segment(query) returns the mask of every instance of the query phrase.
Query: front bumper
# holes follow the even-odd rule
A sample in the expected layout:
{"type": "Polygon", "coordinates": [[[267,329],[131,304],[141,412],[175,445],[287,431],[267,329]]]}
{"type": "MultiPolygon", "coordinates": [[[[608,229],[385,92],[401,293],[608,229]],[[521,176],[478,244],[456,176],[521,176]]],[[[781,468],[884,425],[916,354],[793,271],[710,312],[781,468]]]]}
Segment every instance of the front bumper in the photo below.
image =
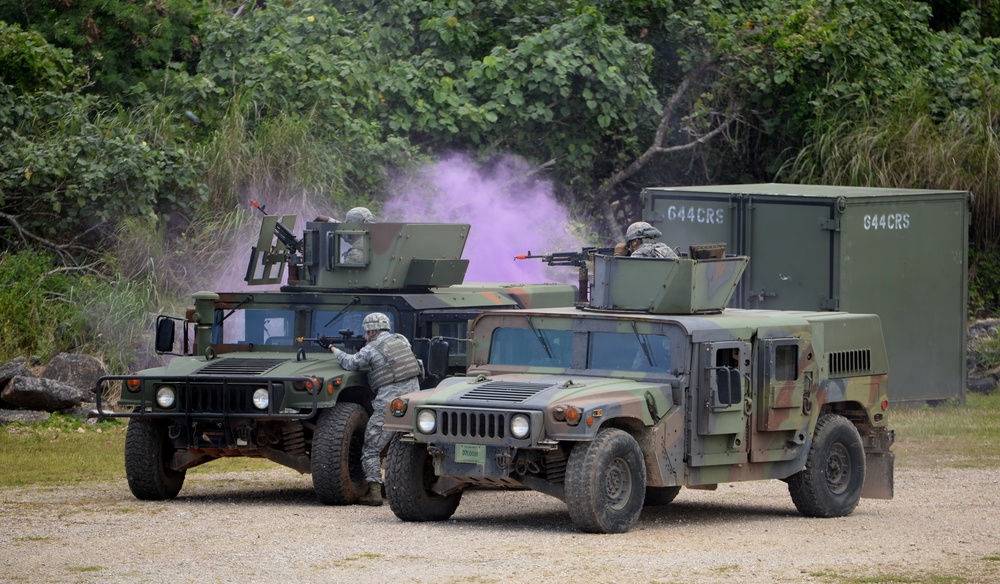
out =
{"type": "Polygon", "coordinates": [[[205,420],[222,421],[236,419],[294,420],[313,418],[318,411],[322,385],[307,377],[213,376],[188,376],[144,378],[134,376],[104,376],[97,381],[96,406],[101,416],[115,418],[162,418],[188,421],[205,420]],[[119,412],[108,409],[103,397],[105,385],[110,382],[121,382],[123,389],[118,404],[132,407],[132,411],[119,412]],[[175,404],[170,408],[161,408],[155,402],[156,386],[171,385],[177,390],[175,404]],[[268,391],[269,405],[264,411],[253,406],[252,396],[257,389],[264,389],[268,391]],[[141,379],[141,389],[134,393],[125,388],[125,380],[141,379]],[[291,385],[296,382],[310,382],[317,386],[310,390],[294,390],[291,385]],[[305,407],[285,408],[292,392],[303,395],[295,403],[305,407]]]}

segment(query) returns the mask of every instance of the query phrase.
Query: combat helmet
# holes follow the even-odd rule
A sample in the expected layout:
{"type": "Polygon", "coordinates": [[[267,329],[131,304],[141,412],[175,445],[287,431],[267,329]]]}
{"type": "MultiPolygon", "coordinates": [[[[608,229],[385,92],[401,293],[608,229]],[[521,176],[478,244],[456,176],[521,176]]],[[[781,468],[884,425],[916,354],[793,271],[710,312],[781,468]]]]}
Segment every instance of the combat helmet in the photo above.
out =
{"type": "Polygon", "coordinates": [[[372,331],[391,330],[391,325],[389,319],[384,313],[378,312],[369,313],[363,320],[362,325],[363,330],[367,332],[372,331]]]}
{"type": "Polygon", "coordinates": [[[354,207],[347,212],[345,218],[345,223],[376,223],[375,218],[372,212],[368,209],[364,207],[354,207]]]}
{"type": "Polygon", "coordinates": [[[626,234],[626,243],[636,239],[647,238],[659,238],[662,234],[659,230],[651,226],[649,223],[640,221],[632,224],[628,227],[626,234]]]}

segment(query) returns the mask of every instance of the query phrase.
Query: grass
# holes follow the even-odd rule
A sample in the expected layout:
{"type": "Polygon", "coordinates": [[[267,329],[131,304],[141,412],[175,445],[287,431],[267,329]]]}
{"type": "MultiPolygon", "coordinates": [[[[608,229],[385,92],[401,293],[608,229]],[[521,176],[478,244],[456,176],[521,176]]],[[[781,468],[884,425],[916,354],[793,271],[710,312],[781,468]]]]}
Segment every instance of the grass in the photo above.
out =
{"type": "MultiPolygon", "coordinates": [[[[0,429],[0,488],[16,487],[29,485],[48,486],[126,480],[123,464],[126,423],[120,420],[108,421],[95,425],[88,425],[70,416],[54,414],[48,422],[36,424],[12,424],[0,429]]],[[[261,459],[243,458],[231,458],[219,460],[191,470],[190,474],[205,474],[257,471],[275,467],[275,463],[261,459]]]]}
{"type": "Polygon", "coordinates": [[[893,411],[890,418],[890,426],[895,430],[896,440],[893,450],[896,454],[896,464],[901,467],[1000,468],[1000,391],[988,395],[968,394],[965,406],[951,403],[930,407],[893,411]]]}
{"type": "MultiPolygon", "coordinates": [[[[53,415],[48,422],[40,424],[12,424],[0,429],[0,488],[34,485],[47,486],[96,482],[121,481],[125,480],[123,464],[126,422],[119,420],[87,425],[70,416],[53,415]]],[[[1000,391],[989,395],[969,394],[965,405],[952,404],[893,411],[890,426],[897,432],[894,448],[897,467],[920,468],[1000,468],[1000,391]]],[[[259,471],[275,468],[277,463],[255,458],[227,458],[192,469],[188,473],[202,475],[259,471]]]]}

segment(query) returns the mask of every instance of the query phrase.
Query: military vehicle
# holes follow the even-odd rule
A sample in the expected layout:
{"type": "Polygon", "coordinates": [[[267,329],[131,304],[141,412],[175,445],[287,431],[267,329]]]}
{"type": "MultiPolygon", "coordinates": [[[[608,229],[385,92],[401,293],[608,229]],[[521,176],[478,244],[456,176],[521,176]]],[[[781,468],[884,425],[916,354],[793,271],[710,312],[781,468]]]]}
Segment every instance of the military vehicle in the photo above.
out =
{"type": "Polygon", "coordinates": [[[461,284],[469,261],[461,259],[470,226],[462,224],[356,224],[315,221],[307,223],[300,239],[293,235],[295,216],[266,216],[245,277],[250,285],[282,284],[287,267],[287,285],[267,291],[194,294],[194,304],[185,319],[161,315],[156,326],[156,350],[177,355],[167,365],[125,376],[104,376],[98,383],[98,407],[103,416],[130,418],[125,445],[125,469],[130,490],[139,500],[166,500],[180,493],[187,469],[224,457],[261,457],[311,475],[320,502],[348,505],[367,491],[359,456],[373,397],[365,372],[345,371],[324,345],[334,344],[352,353],[363,344],[362,318],[375,310],[388,315],[395,331],[408,337],[425,368],[424,386],[431,386],[447,374],[465,370],[465,332],[470,319],[487,307],[532,308],[573,304],[575,289],[569,285],[461,284]],[[121,394],[114,410],[100,399],[118,383],[121,394]]]}
{"type": "Polygon", "coordinates": [[[386,466],[387,499],[394,513],[404,521],[440,521],[455,513],[465,489],[476,487],[531,489],[563,499],[575,525],[587,532],[625,532],[636,523],[644,506],[670,503],[682,488],[715,489],[719,483],[765,479],[785,480],[795,507],[806,516],[829,517],[849,515],[862,498],[893,497],[894,433],[888,429],[887,362],[878,316],[829,312],[724,309],[749,258],[726,256],[718,247],[704,246],[678,259],[595,256],[594,286],[587,304],[562,308],[488,311],[476,317],[471,327],[468,376],[447,379],[432,390],[407,394],[391,403],[384,428],[400,433],[389,448],[386,466]]]}

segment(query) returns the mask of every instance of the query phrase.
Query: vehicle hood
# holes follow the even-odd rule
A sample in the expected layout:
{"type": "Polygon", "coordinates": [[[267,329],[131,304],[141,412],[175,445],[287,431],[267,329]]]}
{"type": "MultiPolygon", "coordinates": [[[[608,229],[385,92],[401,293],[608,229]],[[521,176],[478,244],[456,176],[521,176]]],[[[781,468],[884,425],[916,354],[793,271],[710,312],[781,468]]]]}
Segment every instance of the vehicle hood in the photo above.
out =
{"type": "Polygon", "coordinates": [[[659,411],[666,411],[672,402],[670,383],[648,382],[616,378],[594,377],[584,377],[562,374],[552,375],[508,374],[503,375],[445,379],[437,388],[407,395],[412,403],[418,403],[423,406],[439,406],[481,408],[544,410],[560,403],[577,406],[585,410],[640,398],[645,402],[647,392],[656,401],[659,411]]]}

